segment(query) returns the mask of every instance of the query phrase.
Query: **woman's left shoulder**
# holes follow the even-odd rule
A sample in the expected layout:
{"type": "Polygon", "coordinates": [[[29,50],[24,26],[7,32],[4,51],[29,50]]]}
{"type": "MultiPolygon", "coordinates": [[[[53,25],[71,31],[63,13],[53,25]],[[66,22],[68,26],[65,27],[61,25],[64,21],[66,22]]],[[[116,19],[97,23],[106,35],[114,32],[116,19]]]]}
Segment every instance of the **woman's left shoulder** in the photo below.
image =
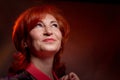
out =
{"type": "Polygon", "coordinates": [[[0,78],[0,80],[36,80],[31,74],[26,71],[24,71],[20,73],[13,76],[7,76],[3,78],[0,78]]]}

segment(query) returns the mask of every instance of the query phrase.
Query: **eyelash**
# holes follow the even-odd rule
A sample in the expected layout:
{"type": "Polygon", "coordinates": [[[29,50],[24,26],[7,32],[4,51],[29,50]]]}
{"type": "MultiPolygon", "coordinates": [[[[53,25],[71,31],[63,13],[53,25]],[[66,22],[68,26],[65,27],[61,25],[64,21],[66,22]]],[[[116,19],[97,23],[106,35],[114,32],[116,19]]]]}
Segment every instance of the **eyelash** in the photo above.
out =
{"type": "Polygon", "coordinates": [[[52,24],[52,27],[57,27],[55,28],[59,27],[58,24],[52,24]]]}
{"type": "MultiPolygon", "coordinates": [[[[54,23],[50,26],[53,27],[59,28],[59,25],[56,23],[54,23]]],[[[39,23],[35,26],[38,27],[44,27],[45,25],[41,23],[39,23]]]]}
{"type": "Polygon", "coordinates": [[[42,23],[38,23],[37,26],[42,27],[43,27],[43,24],[42,23]]]}

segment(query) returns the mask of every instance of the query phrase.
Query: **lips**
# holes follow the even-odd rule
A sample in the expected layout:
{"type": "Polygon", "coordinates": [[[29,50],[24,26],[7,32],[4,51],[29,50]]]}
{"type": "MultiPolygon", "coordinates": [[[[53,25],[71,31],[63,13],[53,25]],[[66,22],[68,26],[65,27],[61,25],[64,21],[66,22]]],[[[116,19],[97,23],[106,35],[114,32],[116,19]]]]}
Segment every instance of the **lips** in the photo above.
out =
{"type": "Polygon", "coordinates": [[[47,38],[42,41],[44,42],[54,42],[56,40],[53,38],[47,38]]]}

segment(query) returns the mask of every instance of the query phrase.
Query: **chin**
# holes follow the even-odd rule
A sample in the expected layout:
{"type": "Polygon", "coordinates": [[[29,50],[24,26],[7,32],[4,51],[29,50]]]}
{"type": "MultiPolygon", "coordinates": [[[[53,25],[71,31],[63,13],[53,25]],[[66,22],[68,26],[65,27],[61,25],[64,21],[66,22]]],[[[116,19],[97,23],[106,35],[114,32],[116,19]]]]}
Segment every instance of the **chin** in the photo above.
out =
{"type": "Polygon", "coordinates": [[[47,46],[47,48],[46,46],[43,50],[45,51],[56,52],[58,52],[60,48],[60,47],[47,46]]]}
{"type": "Polygon", "coordinates": [[[58,49],[48,48],[50,49],[45,49],[45,51],[56,52],[60,50],[58,49]]]}

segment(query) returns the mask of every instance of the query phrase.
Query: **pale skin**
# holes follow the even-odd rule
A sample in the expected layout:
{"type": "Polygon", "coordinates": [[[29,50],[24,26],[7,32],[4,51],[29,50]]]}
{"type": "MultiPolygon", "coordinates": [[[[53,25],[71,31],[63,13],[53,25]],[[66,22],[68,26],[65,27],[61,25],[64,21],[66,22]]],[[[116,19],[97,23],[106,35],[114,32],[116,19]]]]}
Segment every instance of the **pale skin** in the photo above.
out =
{"type": "MultiPolygon", "coordinates": [[[[29,34],[30,36],[30,41],[27,42],[31,42],[31,46],[30,46],[32,54],[31,52],[31,61],[36,67],[37,68],[52,79],[53,80],[54,80],[52,73],[52,69],[53,65],[54,56],[56,53],[57,52],[58,52],[61,46],[62,34],[59,28],[59,25],[57,21],[52,15],[48,14],[46,14],[46,16],[38,22],[36,26],[31,30],[29,34]]],[[[79,80],[79,78],[73,79],[70,77],[71,79],[68,79],[70,80],[79,80]]],[[[68,80],[66,77],[66,79],[64,79],[60,78],[63,80],[68,80]]],[[[75,73],[73,76],[75,75],[75,77],[77,76],[75,73]]],[[[70,74],[71,76],[71,73],[70,74]]]]}
{"type": "Polygon", "coordinates": [[[60,80],[80,80],[78,76],[73,72],[71,72],[68,74],[63,76],[60,80]]]}

